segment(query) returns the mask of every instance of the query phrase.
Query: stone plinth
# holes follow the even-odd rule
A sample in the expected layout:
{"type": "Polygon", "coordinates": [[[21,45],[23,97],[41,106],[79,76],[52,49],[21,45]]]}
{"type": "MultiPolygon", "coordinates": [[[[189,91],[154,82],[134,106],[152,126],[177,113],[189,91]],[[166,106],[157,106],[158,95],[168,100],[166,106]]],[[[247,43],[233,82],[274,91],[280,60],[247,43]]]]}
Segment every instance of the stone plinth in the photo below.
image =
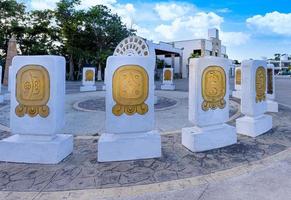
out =
{"type": "Polygon", "coordinates": [[[11,98],[10,125],[11,131],[14,135],[4,140],[0,141],[0,160],[14,162],[18,162],[54,164],[59,162],[71,153],[73,149],[73,141],[72,136],[60,134],[65,124],[64,117],[65,113],[64,109],[65,105],[65,58],[58,56],[16,56],[13,60],[11,71],[11,98]]]}
{"type": "Polygon", "coordinates": [[[83,92],[92,91],[96,91],[95,78],[95,68],[91,67],[85,67],[83,68],[82,81],[82,86],[80,87],[80,91],[83,92]]]}
{"type": "Polygon", "coordinates": [[[107,61],[105,82],[106,86],[106,120],[105,125],[106,133],[102,134],[98,143],[98,161],[102,162],[139,159],[159,157],[161,156],[161,139],[158,131],[155,131],[154,120],[154,68],[155,58],[148,56],[110,56],[107,61]],[[116,156],[119,152],[120,156],[116,156]]]}
{"type": "Polygon", "coordinates": [[[236,98],[241,99],[241,82],[242,78],[241,67],[236,67],[235,70],[235,74],[234,87],[234,91],[232,92],[232,96],[236,98]]]}
{"type": "Polygon", "coordinates": [[[182,143],[185,147],[194,152],[208,150],[222,147],[234,144],[237,140],[235,128],[224,123],[229,120],[229,98],[228,77],[227,73],[229,66],[229,62],[227,59],[214,57],[203,57],[205,58],[190,59],[189,90],[189,119],[194,125],[194,127],[186,128],[182,128],[182,143]]]}
{"type": "Polygon", "coordinates": [[[243,73],[242,82],[242,90],[241,107],[241,111],[245,116],[238,119],[236,121],[237,132],[240,134],[247,135],[253,137],[260,135],[266,132],[272,128],[272,117],[264,114],[267,110],[267,98],[266,94],[267,64],[265,61],[253,60],[247,60],[242,62],[242,75],[243,73]]]}
{"type": "Polygon", "coordinates": [[[173,68],[164,68],[163,71],[163,82],[161,86],[161,90],[175,90],[175,86],[173,82],[173,75],[174,71],[173,68]]]}
{"type": "Polygon", "coordinates": [[[274,69],[274,65],[272,64],[267,64],[267,111],[270,112],[278,112],[278,104],[275,100],[275,93],[276,89],[275,86],[274,69]]]}

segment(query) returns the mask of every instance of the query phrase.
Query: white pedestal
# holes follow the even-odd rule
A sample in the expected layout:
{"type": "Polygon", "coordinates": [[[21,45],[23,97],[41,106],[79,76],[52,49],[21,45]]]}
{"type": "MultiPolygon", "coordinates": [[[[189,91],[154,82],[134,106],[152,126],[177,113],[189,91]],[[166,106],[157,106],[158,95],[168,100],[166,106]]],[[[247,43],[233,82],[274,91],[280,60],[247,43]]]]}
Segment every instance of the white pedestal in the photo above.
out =
{"type": "Polygon", "coordinates": [[[129,160],[142,159],[155,158],[161,156],[161,138],[159,132],[155,130],[147,132],[132,133],[124,134],[102,134],[98,142],[98,162],[117,161],[129,160]]]}
{"type": "Polygon", "coordinates": [[[234,97],[240,99],[241,99],[241,91],[237,90],[234,90],[232,93],[232,97],[234,97]]]}
{"type": "Polygon", "coordinates": [[[175,90],[175,85],[173,84],[162,84],[161,86],[161,90],[175,90]]]}
{"type": "Polygon", "coordinates": [[[267,111],[270,112],[278,112],[278,103],[274,101],[271,100],[267,100],[267,111]]]}
{"type": "Polygon", "coordinates": [[[33,140],[34,136],[29,136],[27,139],[26,136],[22,136],[17,134],[7,138],[0,141],[0,161],[15,162],[32,163],[53,164],[57,164],[70,154],[73,150],[73,137],[70,135],[58,134],[54,139],[50,140],[40,140],[41,136],[35,136],[36,140],[33,140]]]}
{"type": "Polygon", "coordinates": [[[255,137],[267,132],[268,131],[272,128],[272,118],[270,115],[266,115],[264,114],[257,117],[253,117],[245,116],[237,119],[236,121],[236,125],[237,133],[245,135],[252,137],[255,137]]]}
{"type": "Polygon", "coordinates": [[[94,91],[96,91],[97,90],[95,85],[83,85],[85,86],[81,86],[80,89],[81,92],[94,91]]]}
{"type": "Polygon", "coordinates": [[[3,94],[0,94],[0,103],[3,103],[4,102],[4,98],[5,98],[3,94]]]}
{"type": "Polygon", "coordinates": [[[230,126],[226,124],[222,124],[220,125],[216,125],[204,127],[200,127],[196,126],[195,127],[183,128],[182,131],[182,143],[185,147],[194,152],[200,152],[217,148],[219,148],[231,145],[236,143],[237,141],[237,137],[235,127],[230,126]]]}
{"type": "Polygon", "coordinates": [[[105,91],[106,91],[106,85],[104,83],[102,86],[102,90],[105,91]]]}

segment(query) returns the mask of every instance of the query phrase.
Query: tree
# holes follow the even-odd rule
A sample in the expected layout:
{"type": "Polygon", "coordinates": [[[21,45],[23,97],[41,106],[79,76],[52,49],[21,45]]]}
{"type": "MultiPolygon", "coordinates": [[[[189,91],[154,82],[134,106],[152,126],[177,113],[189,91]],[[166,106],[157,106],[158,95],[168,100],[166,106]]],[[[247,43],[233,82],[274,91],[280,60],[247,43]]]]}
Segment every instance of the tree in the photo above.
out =
{"type": "Polygon", "coordinates": [[[108,56],[112,54],[115,48],[121,40],[135,33],[135,31],[127,29],[125,25],[122,22],[120,18],[117,14],[112,14],[110,9],[102,5],[98,5],[91,8],[85,13],[84,22],[84,30],[87,34],[86,38],[92,38],[87,45],[88,49],[90,53],[91,57],[93,57],[99,69],[101,69],[101,66],[105,66],[106,60],[108,56]]]}
{"type": "Polygon", "coordinates": [[[0,3],[0,60],[4,60],[4,59],[6,55],[7,47],[9,39],[14,35],[17,37],[15,38],[19,40],[22,38],[25,31],[25,23],[24,23],[26,15],[25,9],[25,5],[23,3],[19,3],[15,0],[1,0],[0,3]]]}
{"type": "Polygon", "coordinates": [[[275,55],[274,53],[275,60],[280,60],[281,54],[280,53],[276,53],[275,55]]]}
{"type": "Polygon", "coordinates": [[[62,47],[61,43],[60,32],[59,28],[55,24],[55,19],[53,10],[48,10],[40,11],[36,10],[31,12],[28,16],[25,25],[25,33],[20,46],[23,55],[43,55],[50,54],[57,55],[61,54],[62,47]]]}

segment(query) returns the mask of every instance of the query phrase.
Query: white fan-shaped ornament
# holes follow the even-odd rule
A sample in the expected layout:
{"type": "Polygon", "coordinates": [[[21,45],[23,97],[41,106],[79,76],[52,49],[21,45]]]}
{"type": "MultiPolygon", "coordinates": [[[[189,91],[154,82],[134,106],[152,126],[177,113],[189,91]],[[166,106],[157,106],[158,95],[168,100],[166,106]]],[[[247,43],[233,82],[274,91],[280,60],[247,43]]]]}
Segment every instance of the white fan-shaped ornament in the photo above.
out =
{"type": "Polygon", "coordinates": [[[130,36],[121,41],[116,48],[113,55],[116,56],[149,56],[149,50],[148,46],[143,38],[136,36],[130,36]]]}

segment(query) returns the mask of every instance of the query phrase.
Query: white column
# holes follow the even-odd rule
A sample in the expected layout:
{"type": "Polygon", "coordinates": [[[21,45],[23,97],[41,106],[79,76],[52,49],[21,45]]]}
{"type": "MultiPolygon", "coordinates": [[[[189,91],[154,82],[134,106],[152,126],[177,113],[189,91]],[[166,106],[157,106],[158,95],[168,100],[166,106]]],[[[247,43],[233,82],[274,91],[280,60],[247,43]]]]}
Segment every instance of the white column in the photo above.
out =
{"type": "Polygon", "coordinates": [[[236,122],[237,133],[253,137],[260,135],[269,131],[272,127],[272,116],[264,114],[267,112],[266,82],[267,76],[266,71],[267,67],[267,63],[265,61],[257,60],[247,60],[242,62],[242,74],[241,105],[241,111],[245,116],[237,119],[236,122]]]}
{"type": "Polygon", "coordinates": [[[229,120],[229,97],[228,76],[229,63],[227,59],[216,57],[205,57],[201,58],[190,59],[189,94],[189,121],[193,123],[194,127],[182,128],[182,143],[185,147],[194,152],[199,152],[231,145],[237,142],[237,139],[235,127],[230,126],[225,123],[229,120]]]}
{"type": "Polygon", "coordinates": [[[72,135],[64,134],[60,134],[65,124],[65,58],[60,56],[17,56],[13,58],[11,73],[11,93],[10,120],[10,125],[12,136],[0,141],[0,161],[32,163],[56,164],[73,152],[73,139],[72,135]]]}

